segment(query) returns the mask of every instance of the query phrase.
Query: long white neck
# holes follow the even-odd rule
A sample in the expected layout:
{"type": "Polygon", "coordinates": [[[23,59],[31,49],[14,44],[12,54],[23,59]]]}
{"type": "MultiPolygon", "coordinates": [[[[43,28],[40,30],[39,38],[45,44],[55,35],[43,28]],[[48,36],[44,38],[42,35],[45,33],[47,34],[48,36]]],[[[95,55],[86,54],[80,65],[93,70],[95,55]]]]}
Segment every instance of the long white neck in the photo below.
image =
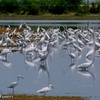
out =
{"type": "Polygon", "coordinates": [[[17,82],[19,82],[19,77],[17,77],[17,82]]]}
{"type": "Polygon", "coordinates": [[[51,86],[49,86],[49,90],[51,90],[51,86]]]}

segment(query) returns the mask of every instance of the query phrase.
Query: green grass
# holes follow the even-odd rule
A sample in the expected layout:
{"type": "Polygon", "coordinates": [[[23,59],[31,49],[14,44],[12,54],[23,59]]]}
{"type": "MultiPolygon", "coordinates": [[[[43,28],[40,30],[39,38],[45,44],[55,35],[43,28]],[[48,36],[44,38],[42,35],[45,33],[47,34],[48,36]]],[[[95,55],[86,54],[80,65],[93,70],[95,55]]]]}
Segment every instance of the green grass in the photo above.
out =
{"type": "Polygon", "coordinates": [[[100,14],[89,14],[83,15],[72,13],[68,14],[64,14],[60,15],[49,14],[37,15],[23,15],[9,14],[5,15],[7,14],[1,14],[0,16],[0,20],[100,20],[100,14]]]}

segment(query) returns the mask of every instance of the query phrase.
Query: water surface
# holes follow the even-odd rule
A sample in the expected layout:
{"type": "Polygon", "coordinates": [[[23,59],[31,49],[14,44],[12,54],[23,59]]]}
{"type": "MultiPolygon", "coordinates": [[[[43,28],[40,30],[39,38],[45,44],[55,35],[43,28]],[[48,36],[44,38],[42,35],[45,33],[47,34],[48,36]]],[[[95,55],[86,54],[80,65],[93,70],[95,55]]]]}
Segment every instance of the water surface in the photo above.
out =
{"type": "MultiPolygon", "coordinates": [[[[62,50],[62,45],[61,45],[56,48],[54,48],[52,54],[48,56],[47,61],[47,66],[49,70],[50,78],[46,70],[43,71],[43,70],[38,73],[40,66],[41,68],[41,63],[39,62],[35,63],[35,65],[31,64],[28,64],[24,61],[26,61],[26,56],[23,52],[22,54],[20,47],[18,52],[9,53],[7,56],[7,62],[0,60],[0,91],[4,94],[8,94],[12,93],[12,89],[7,88],[7,86],[9,86],[11,82],[16,81],[19,74],[23,76],[24,78],[25,79],[20,79],[19,84],[15,89],[15,94],[25,94],[38,95],[42,95],[38,93],[37,94],[37,90],[41,89],[41,88],[49,85],[49,82],[53,84],[54,88],[49,92],[45,95],[56,96],[77,96],[88,97],[92,100],[99,100],[100,98],[100,60],[97,56],[95,59],[95,60],[94,64],[88,69],[90,70],[82,71],[77,70],[76,66],[84,62],[85,62],[85,56],[87,52],[90,48],[86,46],[78,59],[75,59],[76,64],[71,64],[71,59],[66,51],[67,50],[62,50]]],[[[82,25],[86,27],[87,25],[92,26],[100,25],[100,21],[98,20],[73,20],[70,21],[66,20],[41,20],[26,20],[27,24],[31,26],[39,26],[37,25],[44,26],[54,26],[59,24],[62,25],[66,25],[69,27],[73,26],[82,25]]],[[[6,25],[10,24],[11,26],[15,25],[16,27],[19,26],[21,21],[19,20],[0,20],[0,25],[6,25]]],[[[17,48],[12,48],[15,49],[17,48]]]]}

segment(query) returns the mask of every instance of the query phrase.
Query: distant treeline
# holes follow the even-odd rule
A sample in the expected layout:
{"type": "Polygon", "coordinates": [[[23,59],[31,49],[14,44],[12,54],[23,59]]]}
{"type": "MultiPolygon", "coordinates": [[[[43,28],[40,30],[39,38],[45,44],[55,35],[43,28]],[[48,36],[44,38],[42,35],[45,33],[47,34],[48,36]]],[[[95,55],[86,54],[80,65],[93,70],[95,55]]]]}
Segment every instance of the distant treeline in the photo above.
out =
{"type": "Polygon", "coordinates": [[[95,13],[100,13],[100,2],[93,2],[90,4],[85,3],[87,2],[83,2],[83,0],[0,0],[0,13],[2,14],[13,13],[23,15],[35,15],[47,13],[56,14],[64,14],[64,13],[66,14],[71,12],[75,12],[77,14],[95,13]]]}

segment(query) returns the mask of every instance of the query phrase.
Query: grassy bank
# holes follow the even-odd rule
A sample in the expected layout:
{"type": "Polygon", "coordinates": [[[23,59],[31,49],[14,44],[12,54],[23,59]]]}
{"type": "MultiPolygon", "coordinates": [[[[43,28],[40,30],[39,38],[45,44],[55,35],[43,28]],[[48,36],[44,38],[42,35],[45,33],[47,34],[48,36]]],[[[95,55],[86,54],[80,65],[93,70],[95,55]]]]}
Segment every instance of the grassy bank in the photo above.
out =
{"type": "Polygon", "coordinates": [[[34,15],[22,15],[8,14],[4,14],[0,15],[0,20],[100,20],[100,14],[94,14],[80,15],[76,14],[76,16],[73,12],[72,14],[68,14],[56,15],[51,14],[37,15],[32,16],[34,15]]]}
{"type": "MultiPolygon", "coordinates": [[[[1,97],[5,99],[4,100],[6,99],[9,100],[88,100],[86,98],[78,97],[74,97],[73,95],[73,97],[59,96],[35,96],[21,95],[13,95],[15,96],[10,96],[12,97],[8,96],[8,99],[7,96],[3,96],[1,97]]],[[[0,100],[1,100],[1,99],[0,98],[0,100]]]]}

